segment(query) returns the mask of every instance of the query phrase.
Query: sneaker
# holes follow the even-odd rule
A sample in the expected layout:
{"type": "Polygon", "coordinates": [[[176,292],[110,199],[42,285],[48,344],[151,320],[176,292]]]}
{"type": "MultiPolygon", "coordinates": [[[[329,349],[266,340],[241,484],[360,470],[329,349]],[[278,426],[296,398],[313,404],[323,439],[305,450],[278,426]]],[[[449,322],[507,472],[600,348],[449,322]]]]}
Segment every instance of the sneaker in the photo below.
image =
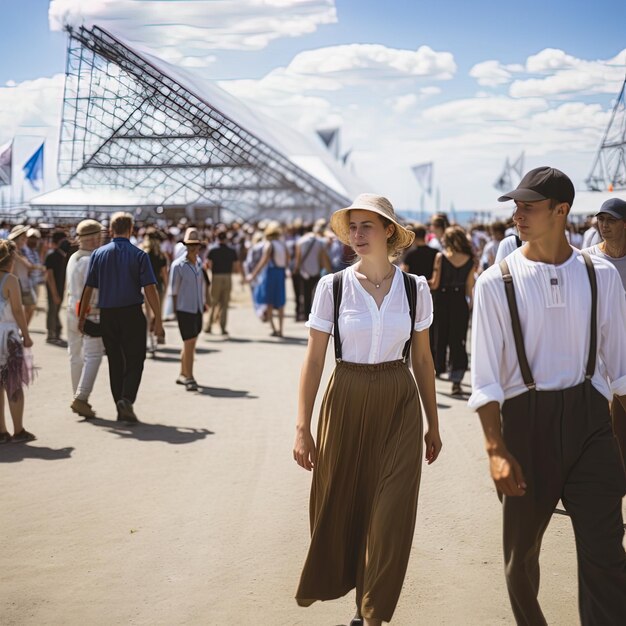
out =
{"type": "Polygon", "coordinates": [[[463,395],[463,393],[462,388],[460,383],[453,383],[452,386],[451,395],[456,396],[463,395]]]}
{"type": "Polygon", "coordinates": [[[118,416],[117,420],[130,423],[138,423],[139,421],[134,411],[133,405],[128,399],[122,398],[117,402],[118,416]]]}
{"type": "Polygon", "coordinates": [[[186,385],[188,379],[184,376],[182,374],[178,376],[175,382],[179,385],[186,385]]]}
{"type": "Polygon", "coordinates": [[[0,444],[10,443],[11,439],[11,435],[7,432],[1,432],[0,435],[0,444]]]}
{"type": "Polygon", "coordinates": [[[36,439],[35,435],[23,429],[18,433],[14,434],[10,441],[13,443],[24,443],[32,441],[36,439]]]}
{"type": "Polygon", "coordinates": [[[198,385],[194,378],[190,378],[186,380],[185,385],[187,391],[198,391],[198,385]]]}
{"type": "Polygon", "coordinates": [[[91,406],[87,401],[77,398],[75,398],[70,406],[72,411],[83,417],[87,419],[92,419],[96,417],[96,415],[91,406]]]}

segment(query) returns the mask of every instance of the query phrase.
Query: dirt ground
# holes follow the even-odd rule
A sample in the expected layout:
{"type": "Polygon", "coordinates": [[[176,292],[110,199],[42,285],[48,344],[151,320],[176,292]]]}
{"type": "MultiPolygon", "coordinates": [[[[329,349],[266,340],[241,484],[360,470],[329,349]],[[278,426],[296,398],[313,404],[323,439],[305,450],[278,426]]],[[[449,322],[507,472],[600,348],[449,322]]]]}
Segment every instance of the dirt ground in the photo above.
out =
{"type": "MultiPolygon", "coordinates": [[[[38,378],[27,392],[25,426],[39,437],[33,444],[0,446],[0,527],[3,539],[0,555],[0,625],[15,625],[299,625],[333,626],[349,623],[354,611],[354,595],[302,609],[293,598],[308,544],[308,495],[311,475],[297,467],[292,458],[297,382],[306,340],[306,328],[288,319],[285,340],[272,339],[240,295],[230,314],[230,340],[212,334],[201,336],[196,364],[200,393],[191,393],[176,384],[180,340],[175,323],[166,324],[167,344],[155,360],[147,359],[136,410],[143,424],[132,429],[117,424],[104,361],[91,401],[100,418],[89,423],[72,414],[68,358],[64,349],[45,344],[44,313],[34,319],[35,359],[40,368],[38,378]]],[[[479,422],[462,401],[448,397],[449,383],[438,381],[443,452],[435,466],[424,467],[416,533],[405,583],[393,623],[402,626],[422,624],[469,625],[513,624],[501,565],[500,506],[488,476],[479,422]]],[[[543,546],[541,599],[549,624],[568,626],[577,623],[576,562],[570,519],[555,514],[543,546]]],[[[329,357],[325,380],[333,366],[329,357]]]]}

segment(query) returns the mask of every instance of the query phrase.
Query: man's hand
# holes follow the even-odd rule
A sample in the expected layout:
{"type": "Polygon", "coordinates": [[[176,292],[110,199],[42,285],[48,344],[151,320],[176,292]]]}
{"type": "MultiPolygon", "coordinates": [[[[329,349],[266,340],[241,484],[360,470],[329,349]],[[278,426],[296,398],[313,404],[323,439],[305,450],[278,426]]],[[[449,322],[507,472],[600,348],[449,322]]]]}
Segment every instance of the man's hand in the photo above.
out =
{"type": "Polygon", "coordinates": [[[57,294],[55,295],[53,295],[53,300],[56,306],[60,306],[62,302],[62,301],[61,297],[57,294]]]}
{"type": "Polygon", "coordinates": [[[154,328],[154,332],[157,338],[163,342],[164,342],[165,337],[165,333],[164,328],[161,321],[159,320],[160,321],[155,321],[154,328]]]}
{"type": "Polygon", "coordinates": [[[521,467],[515,458],[503,447],[488,451],[490,464],[490,470],[491,476],[499,492],[508,496],[522,496],[526,494],[527,487],[521,467]]]}
{"type": "Polygon", "coordinates": [[[78,321],[78,327],[79,331],[81,334],[85,334],[84,332],[85,318],[79,318],[78,321]]]}

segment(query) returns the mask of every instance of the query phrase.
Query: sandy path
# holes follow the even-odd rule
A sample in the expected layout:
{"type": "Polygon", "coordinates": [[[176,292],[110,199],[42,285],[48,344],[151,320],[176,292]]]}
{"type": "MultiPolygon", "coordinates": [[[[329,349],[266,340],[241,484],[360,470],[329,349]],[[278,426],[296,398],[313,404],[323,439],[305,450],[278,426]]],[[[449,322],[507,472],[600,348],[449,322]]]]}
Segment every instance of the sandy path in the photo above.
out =
{"type": "MultiPolygon", "coordinates": [[[[202,336],[195,374],[203,389],[201,394],[189,393],[175,383],[180,342],[175,324],[167,324],[168,348],[157,361],[147,361],[136,410],[145,424],[132,430],[116,425],[104,367],[91,400],[102,419],[92,423],[81,422],[70,412],[69,371],[65,351],[44,344],[42,314],[35,320],[35,353],[42,372],[27,396],[26,425],[39,436],[32,445],[0,447],[0,526],[4,538],[0,556],[0,624],[7,625],[211,624],[334,625],[348,623],[353,613],[353,597],[300,609],[292,599],[307,547],[307,506],[310,475],[294,466],[291,453],[297,382],[306,334],[303,326],[288,322],[287,334],[294,339],[281,343],[270,337],[248,308],[241,305],[231,311],[232,340],[202,336]]],[[[479,424],[463,402],[440,395],[444,452],[438,464],[424,470],[417,528],[405,586],[395,617],[394,624],[512,624],[505,592],[500,555],[500,507],[487,476],[479,424]]],[[[543,553],[542,599],[550,625],[577,624],[575,558],[569,519],[556,516],[546,536],[543,553]]],[[[448,384],[439,383],[441,392],[448,391],[448,384]]]]}

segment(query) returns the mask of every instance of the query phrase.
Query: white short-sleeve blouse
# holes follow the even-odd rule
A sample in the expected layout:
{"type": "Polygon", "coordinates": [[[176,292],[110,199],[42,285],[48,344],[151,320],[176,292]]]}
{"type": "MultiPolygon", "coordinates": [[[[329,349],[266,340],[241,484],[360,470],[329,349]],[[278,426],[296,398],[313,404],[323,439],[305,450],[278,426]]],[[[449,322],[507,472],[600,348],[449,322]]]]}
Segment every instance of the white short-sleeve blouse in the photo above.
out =
{"type": "MultiPolygon", "coordinates": [[[[353,267],[349,267],[344,273],[342,297],[339,313],[339,328],[341,339],[343,360],[351,363],[374,364],[401,359],[403,348],[410,335],[410,312],[401,270],[396,267],[391,287],[379,310],[373,297],[366,291],[357,278],[353,267]]],[[[334,322],[332,285],[334,276],[330,274],[323,277],[318,284],[310,316],[306,326],[329,334],[333,333],[334,322]]],[[[415,331],[423,331],[431,325],[433,318],[432,300],[429,287],[425,278],[412,275],[417,285],[415,331]]]]}

